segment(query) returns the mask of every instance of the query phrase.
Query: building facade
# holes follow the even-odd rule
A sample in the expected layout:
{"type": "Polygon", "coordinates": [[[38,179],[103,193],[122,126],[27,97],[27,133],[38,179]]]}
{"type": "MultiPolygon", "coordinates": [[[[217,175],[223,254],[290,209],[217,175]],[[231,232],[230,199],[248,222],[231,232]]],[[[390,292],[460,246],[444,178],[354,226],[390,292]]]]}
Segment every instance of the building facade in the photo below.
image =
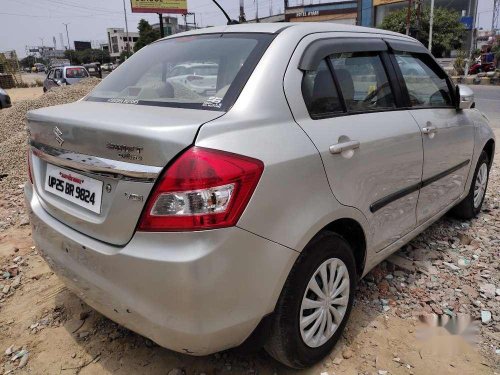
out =
{"type": "Polygon", "coordinates": [[[132,53],[136,41],[138,40],[139,34],[138,32],[128,32],[128,42],[127,39],[127,34],[123,28],[108,28],[107,31],[109,51],[112,58],[118,58],[122,52],[127,51],[127,43],[132,53]]]}
{"type": "Polygon", "coordinates": [[[290,6],[288,0],[285,0],[285,22],[329,22],[353,25],[357,25],[358,9],[358,0],[344,1],[339,1],[326,3],[306,5],[300,5],[290,6]]]}
{"type": "MultiPolygon", "coordinates": [[[[379,27],[382,23],[385,17],[390,13],[408,7],[409,0],[359,0],[358,17],[360,21],[359,23],[361,26],[374,27],[379,27]]],[[[473,15],[475,7],[475,2],[478,0],[435,0],[435,7],[443,7],[457,11],[463,17],[469,17],[473,15]]],[[[412,0],[413,6],[419,2],[420,2],[422,6],[430,6],[431,0],[412,0]]]]}

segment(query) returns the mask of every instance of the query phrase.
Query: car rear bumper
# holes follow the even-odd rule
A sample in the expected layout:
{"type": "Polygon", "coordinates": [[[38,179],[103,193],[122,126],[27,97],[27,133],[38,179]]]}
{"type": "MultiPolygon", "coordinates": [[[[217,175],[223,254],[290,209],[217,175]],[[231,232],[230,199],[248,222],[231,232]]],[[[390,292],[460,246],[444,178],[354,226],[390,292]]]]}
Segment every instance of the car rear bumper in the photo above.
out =
{"type": "Polygon", "coordinates": [[[205,355],[239,345],[249,336],[264,316],[272,312],[287,276],[299,253],[237,227],[198,232],[160,233],[149,233],[137,232],[125,247],[116,247],[93,239],[74,230],[50,216],[43,208],[31,184],[27,183],[25,189],[25,199],[30,212],[33,238],[41,254],[66,285],[91,306],[109,318],[169,349],[194,355],[205,355]]]}

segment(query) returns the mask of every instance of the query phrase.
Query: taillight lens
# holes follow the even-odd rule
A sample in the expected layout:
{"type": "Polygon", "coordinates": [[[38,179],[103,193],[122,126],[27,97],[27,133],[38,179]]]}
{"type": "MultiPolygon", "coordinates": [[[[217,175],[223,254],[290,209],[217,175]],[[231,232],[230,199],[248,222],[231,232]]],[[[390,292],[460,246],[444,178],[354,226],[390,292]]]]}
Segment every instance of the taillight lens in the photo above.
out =
{"type": "Polygon", "coordinates": [[[27,165],[29,181],[33,184],[32,172],[31,159],[30,151],[28,149],[27,156],[27,165]]]}
{"type": "Polygon", "coordinates": [[[233,226],[236,224],[247,204],[259,180],[264,168],[263,163],[259,160],[227,152],[199,147],[191,147],[180,156],[165,172],[158,183],[148,201],[139,224],[138,230],[145,231],[178,231],[201,230],[233,226]]]}

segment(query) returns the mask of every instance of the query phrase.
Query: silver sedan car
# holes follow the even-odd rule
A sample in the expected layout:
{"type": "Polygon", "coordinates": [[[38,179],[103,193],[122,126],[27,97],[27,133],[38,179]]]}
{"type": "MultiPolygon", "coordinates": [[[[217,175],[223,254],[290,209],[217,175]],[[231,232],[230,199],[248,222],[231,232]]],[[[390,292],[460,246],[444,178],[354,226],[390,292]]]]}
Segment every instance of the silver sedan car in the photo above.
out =
{"type": "Polygon", "coordinates": [[[427,50],[413,38],[381,30],[325,23],[281,24],[238,25],[204,29],[168,37],[141,49],[100,83],[87,97],[75,103],[35,110],[28,113],[30,138],[29,181],[24,189],[36,244],[52,268],[77,295],[107,317],[171,350],[201,356],[251,342],[253,346],[263,345],[274,358],[295,369],[310,366],[329,353],[341,335],[352,308],[357,282],[374,266],[449,211],[466,220],[478,215],[484,198],[496,142],[487,120],[474,106],[473,93],[465,86],[456,87],[427,50]],[[190,64],[210,64],[216,67],[216,89],[205,95],[167,78],[174,67],[190,64]],[[419,68],[416,76],[399,65],[401,61],[419,68]]]}

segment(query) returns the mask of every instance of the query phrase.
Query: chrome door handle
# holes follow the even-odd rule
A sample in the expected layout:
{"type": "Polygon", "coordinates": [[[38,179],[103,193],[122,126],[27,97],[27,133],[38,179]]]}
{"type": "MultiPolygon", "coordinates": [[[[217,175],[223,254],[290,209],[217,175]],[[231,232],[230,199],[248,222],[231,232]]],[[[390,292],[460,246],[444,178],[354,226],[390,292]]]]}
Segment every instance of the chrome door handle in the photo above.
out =
{"type": "Polygon", "coordinates": [[[423,128],[422,129],[423,134],[431,134],[436,133],[438,132],[438,128],[435,126],[430,125],[423,128]]]}
{"type": "Polygon", "coordinates": [[[349,141],[347,142],[340,143],[333,145],[332,144],[329,148],[330,153],[333,154],[339,154],[343,152],[343,151],[352,150],[356,149],[360,147],[360,142],[358,141],[349,141]]]}

